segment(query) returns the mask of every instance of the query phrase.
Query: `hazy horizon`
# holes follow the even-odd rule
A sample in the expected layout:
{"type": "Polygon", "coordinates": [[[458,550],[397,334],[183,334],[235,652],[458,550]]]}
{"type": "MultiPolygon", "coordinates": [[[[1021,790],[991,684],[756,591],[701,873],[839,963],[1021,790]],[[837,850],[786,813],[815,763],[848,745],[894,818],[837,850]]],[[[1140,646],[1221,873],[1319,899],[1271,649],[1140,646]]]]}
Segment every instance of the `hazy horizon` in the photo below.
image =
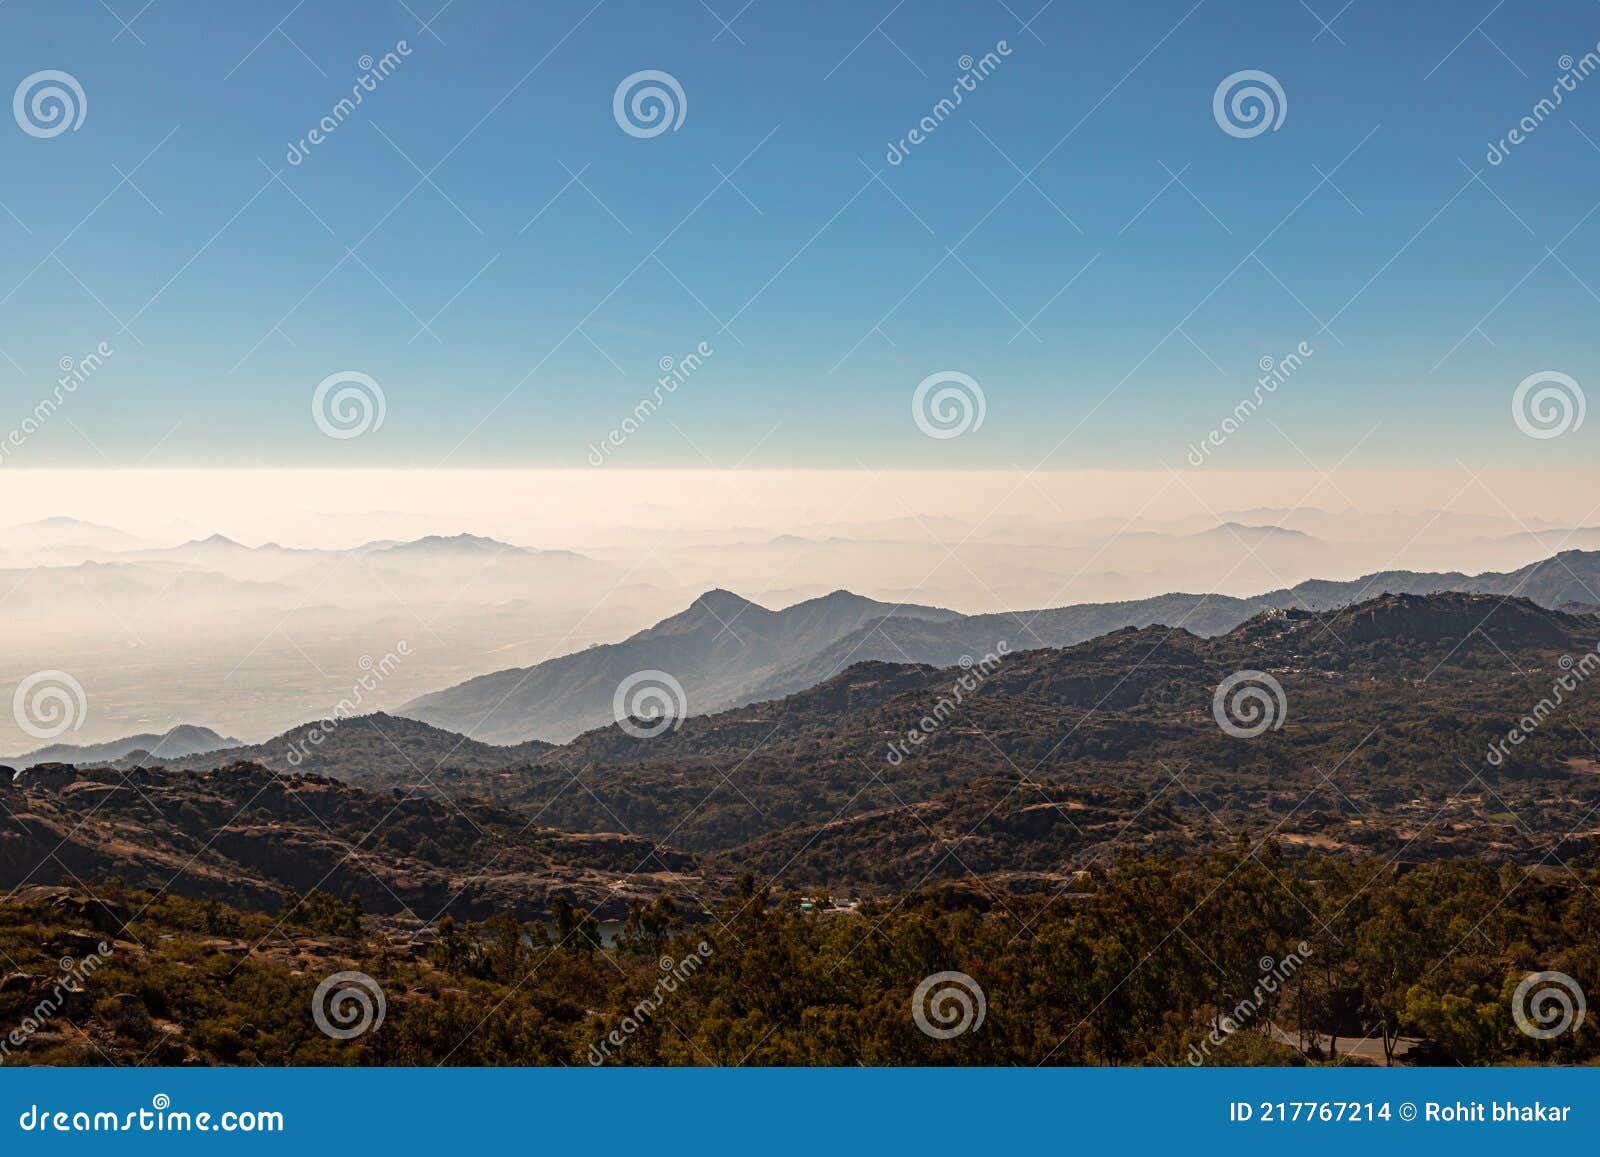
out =
{"type": "MultiPolygon", "coordinates": [[[[1312,579],[1343,581],[1386,570],[1497,572],[1513,570],[1564,549],[1600,549],[1584,479],[1527,473],[1266,472],[588,471],[1,471],[0,612],[7,615],[8,645],[0,675],[9,686],[40,670],[66,670],[92,691],[93,708],[56,742],[93,743],[191,722],[253,743],[328,712],[369,664],[404,643],[410,654],[362,703],[383,710],[464,680],[621,640],[682,610],[704,591],[721,587],[774,611],[841,589],[891,605],[929,605],[969,614],[1139,600],[1176,592],[1254,597],[1312,579]],[[465,535],[519,548],[508,552],[468,539],[409,552],[382,546],[465,535]],[[1295,507],[1271,506],[1270,495],[1305,495],[1295,507]],[[1409,509],[1383,505],[1403,493],[1409,509]]],[[[0,752],[21,755],[41,745],[0,719],[0,752]]]]}

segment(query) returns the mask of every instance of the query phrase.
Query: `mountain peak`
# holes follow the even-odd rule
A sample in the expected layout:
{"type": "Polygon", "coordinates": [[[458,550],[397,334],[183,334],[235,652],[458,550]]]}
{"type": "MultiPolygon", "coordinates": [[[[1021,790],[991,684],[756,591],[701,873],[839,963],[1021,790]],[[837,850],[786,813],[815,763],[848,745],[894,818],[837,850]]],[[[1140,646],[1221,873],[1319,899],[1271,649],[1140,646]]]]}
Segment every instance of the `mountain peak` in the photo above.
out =
{"type": "Polygon", "coordinates": [[[1289,528],[1274,524],[1250,524],[1237,521],[1228,521],[1208,530],[1199,532],[1191,537],[1249,537],[1309,540],[1311,536],[1302,531],[1289,528]]]}
{"type": "Polygon", "coordinates": [[[523,548],[489,537],[464,532],[453,535],[427,535],[410,541],[396,542],[387,541],[367,544],[369,548],[394,553],[405,552],[424,553],[436,551],[474,551],[494,553],[526,553],[523,548]]]}
{"type": "Polygon", "coordinates": [[[690,610],[702,609],[723,618],[733,615],[741,614],[748,610],[759,609],[756,604],[733,592],[723,588],[713,588],[698,596],[691,605],[690,610]]]}

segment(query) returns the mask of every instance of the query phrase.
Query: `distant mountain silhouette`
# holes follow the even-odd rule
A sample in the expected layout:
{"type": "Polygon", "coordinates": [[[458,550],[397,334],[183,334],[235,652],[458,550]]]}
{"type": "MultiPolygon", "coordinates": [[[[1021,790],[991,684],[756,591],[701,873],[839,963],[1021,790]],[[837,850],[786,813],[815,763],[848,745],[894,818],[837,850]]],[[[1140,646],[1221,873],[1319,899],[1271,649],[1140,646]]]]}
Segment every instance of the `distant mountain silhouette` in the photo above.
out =
{"type": "Polygon", "coordinates": [[[136,536],[112,527],[64,516],[53,516],[26,523],[0,528],[0,548],[15,550],[45,549],[75,546],[85,546],[109,550],[131,549],[141,544],[136,536]]]}
{"type": "Polygon", "coordinates": [[[1184,536],[1190,539],[1220,539],[1225,541],[1250,542],[1272,539],[1292,541],[1314,542],[1314,537],[1302,531],[1273,525],[1258,525],[1235,522],[1226,522],[1212,528],[1184,536]]]}
{"type": "Polygon", "coordinates": [[[179,758],[238,745],[240,740],[223,736],[208,727],[184,724],[175,726],[164,733],[142,733],[96,744],[80,745],[61,743],[52,744],[7,760],[20,766],[54,762],[77,764],[111,762],[123,759],[133,752],[139,752],[156,762],[171,758],[179,758]]]}
{"type": "MultiPolygon", "coordinates": [[[[298,772],[326,775],[359,785],[385,787],[415,784],[441,768],[499,769],[524,765],[551,748],[546,742],[534,741],[512,746],[494,746],[408,718],[376,713],[305,723],[261,744],[229,746],[221,750],[156,758],[144,752],[129,752],[113,763],[119,767],[162,765],[171,768],[209,770],[230,762],[248,762],[279,772],[298,772]]],[[[85,764],[88,759],[63,759],[59,761],[85,764]]]]}
{"type": "Polygon", "coordinates": [[[534,738],[561,741],[614,720],[613,699],[620,682],[638,671],[658,670],[670,673],[684,688],[688,712],[703,713],[751,701],[752,688],[765,687],[854,631],[893,632],[901,624],[959,619],[957,613],[930,607],[888,605],[841,590],[774,612],[728,591],[717,589],[698,597],[689,608],[619,643],[600,645],[533,666],[496,672],[413,700],[396,712],[489,742],[508,743],[534,738]]]}
{"type": "MultiPolygon", "coordinates": [[[[925,606],[894,606],[840,591],[775,613],[725,590],[711,590],[683,612],[621,642],[596,647],[529,667],[496,672],[411,700],[396,712],[496,744],[539,738],[560,742],[613,720],[613,697],[620,682],[637,671],[667,671],[683,685],[689,715],[780,698],[820,683],[851,664],[867,660],[949,666],[966,656],[976,661],[1005,640],[1011,650],[1068,646],[1128,627],[1180,627],[1203,638],[1223,634],[1263,611],[1291,608],[1327,611],[1386,594],[1462,593],[1525,597],[1544,607],[1600,603],[1600,552],[1568,551],[1511,572],[1479,574],[1388,571],[1349,581],[1313,580],[1250,598],[1177,593],[1143,600],[969,616],[925,606]]],[[[1298,533],[1273,527],[1239,527],[1245,534],[1294,537],[1298,533]]],[[[1221,526],[1206,534],[1231,533],[1221,526]]]]}

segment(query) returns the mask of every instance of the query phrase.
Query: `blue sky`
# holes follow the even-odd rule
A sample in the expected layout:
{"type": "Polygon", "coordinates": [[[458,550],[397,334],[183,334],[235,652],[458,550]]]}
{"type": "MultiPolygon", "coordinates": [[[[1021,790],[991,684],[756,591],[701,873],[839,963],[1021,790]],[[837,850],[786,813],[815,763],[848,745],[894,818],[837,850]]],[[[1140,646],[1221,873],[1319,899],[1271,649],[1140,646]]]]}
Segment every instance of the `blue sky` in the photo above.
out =
{"type": "Polygon", "coordinates": [[[1390,466],[1587,466],[1600,417],[1562,439],[1527,439],[1510,419],[1511,391],[1531,372],[1559,369],[1590,388],[1600,304],[1600,75],[1585,81],[1498,166],[1484,156],[1600,37],[1600,5],[1340,2],[1081,5],[1037,0],[783,4],[771,0],[671,3],[394,0],[219,8],[199,0],[11,1],[0,8],[0,89],[47,68],[71,73],[88,99],[79,129],[39,139],[0,117],[0,425],[13,427],[51,387],[59,363],[108,342],[116,352],[5,466],[574,466],[652,390],[658,362],[708,343],[715,353],[610,459],[616,466],[1172,467],[1252,389],[1258,361],[1309,343],[1316,353],[1225,448],[1231,467],[1390,466]],[[316,383],[343,369],[371,375],[387,400],[383,426],[355,439],[323,437],[309,414],[316,383]],[[945,369],[970,374],[987,400],[984,425],[956,439],[925,438],[910,418],[916,383],[945,369]],[[1212,117],[1218,82],[1244,68],[1270,72],[1287,96],[1282,126],[1248,139],[1228,135],[1212,117]],[[638,139],[612,117],[621,79],[645,68],[671,73],[687,97],[679,129],[638,139]],[[352,90],[364,55],[380,57],[404,39],[411,54],[299,165],[285,152],[352,90]],[[1003,40],[1011,52],[900,165],[884,153],[952,90],[963,66],[1003,40]]]}

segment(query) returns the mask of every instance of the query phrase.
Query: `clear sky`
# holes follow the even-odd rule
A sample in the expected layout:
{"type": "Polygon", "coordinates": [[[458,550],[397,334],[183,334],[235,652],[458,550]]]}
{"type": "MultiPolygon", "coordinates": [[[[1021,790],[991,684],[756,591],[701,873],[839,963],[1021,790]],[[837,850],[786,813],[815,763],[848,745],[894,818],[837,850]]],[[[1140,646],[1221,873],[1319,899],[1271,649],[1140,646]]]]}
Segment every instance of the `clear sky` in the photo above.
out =
{"type": "Polygon", "coordinates": [[[32,412],[61,371],[105,343],[113,352],[0,467],[336,466],[578,468],[654,387],[660,361],[709,347],[704,364],[606,458],[606,467],[1182,468],[1186,452],[1252,391],[1261,358],[1315,351],[1217,453],[1233,469],[1321,466],[1555,468],[1592,464],[1600,414],[1562,438],[1529,439],[1511,419],[1512,390],[1531,373],[1560,370],[1594,393],[1600,295],[1600,74],[1580,81],[1498,165],[1485,156],[1600,38],[1600,6],[1588,0],[1547,3],[1210,0],[1107,5],[1034,0],[918,2],[380,0],[222,5],[206,0],[10,0],[0,7],[0,97],[43,69],[71,74],[87,104],[77,128],[42,137],[0,118],[0,434],[32,412]],[[969,374],[985,395],[984,423],[955,439],[926,438],[910,415],[917,383],[942,370],[969,374]],[[369,374],[385,396],[383,424],[354,439],[326,438],[311,418],[312,391],[339,370],[369,374]],[[1270,73],[1284,92],[1282,124],[1252,137],[1224,132],[1212,105],[1220,81],[1247,68],[1270,73]],[[622,79],[644,69],[669,73],[684,93],[679,127],[648,137],[623,131],[612,104],[622,79]],[[408,50],[321,142],[288,157],[379,57],[408,50]],[[933,109],[987,52],[997,61],[947,115],[933,109]],[[885,155],[928,115],[938,126],[893,165],[885,155]]]}

